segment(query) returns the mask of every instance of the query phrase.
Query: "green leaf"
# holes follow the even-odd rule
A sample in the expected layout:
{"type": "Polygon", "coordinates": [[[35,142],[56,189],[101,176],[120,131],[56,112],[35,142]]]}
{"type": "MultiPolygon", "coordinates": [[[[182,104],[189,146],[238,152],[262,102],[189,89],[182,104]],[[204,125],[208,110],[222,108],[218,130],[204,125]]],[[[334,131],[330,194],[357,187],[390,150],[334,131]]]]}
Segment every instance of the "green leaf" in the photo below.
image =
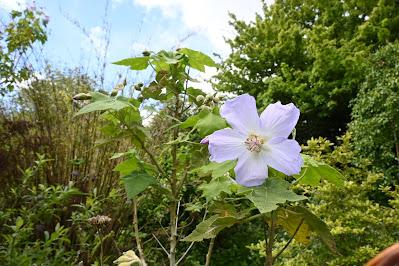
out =
{"type": "Polygon", "coordinates": [[[118,164],[113,170],[119,172],[121,177],[124,176],[129,175],[131,172],[136,171],[140,168],[139,161],[136,157],[132,157],[118,164]]]}
{"type": "Polygon", "coordinates": [[[193,50],[187,48],[183,48],[179,50],[180,53],[185,54],[188,58],[188,62],[191,67],[198,70],[202,72],[205,72],[205,68],[204,66],[216,67],[217,66],[213,59],[201,52],[193,50]]]}
{"type": "Polygon", "coordinates": [[[157,83],[154,81],[148,86],[143,88],[142,91],[142,96],[147,99],[151,98],[157,100],[162,100],[166,99],[166,95],[164,94],[162,94],[162,86],[161,86],[157,83]]]}
{"type": "Polygon", "coordinates": [[[135,107],[132,106],[132,108],[127,108],[123,109],[120,113],[121,121],[123,121],[124,124],[130,127],[138,126],[137,125],[137,124],[141,125],[142,120],[139,109],[135,107]]]}
{"type": "Polygon", "coordinates": [[[303,214],[299,213],[283,208],[279,208],[277,214],[277,224],[281,226],[292,236],[293,236],[297,229],[300,224],[300,226],[297,232],[294,237],[295,240],[305,245],[309,244],[310,240],[311,230],[306,222],[303,214]]]}
{"type": "Polygon", "coordinates": [[[200,185],[199,189],[203,191],[202,196],[205,197],[207,202],[208,202],[216,198],[223,192],[227,194],[231,194],[232,192],[230,188],[234,183],[232,181],[229,177],[224,176],[220,176],[220,177],[213,178],[209,183],[200,185]]]}
{"type": "Polygon", "coordinates": [[[304,165],[302,169],[300,174],[294,176],[298,181],[300,183],[312,186],[318,185],[322,179],[341,187],[343,186],[344,182],[344,177],[339,171],[323,162],[320,162],[307,155],[302,155],[304,161],[304,165]]]}
{"type": "Polygon", "coordinates": [[[192,172],[198,172],[203,175],[209,174],[210,173],[213,178],[221,177],[235,167],[236,163],[236,161],[229,160],[221,163],[211,162],[208,164],[199,168],[196,169],[192,172]]]}
{"type": "Polygon", "coordinates": [[[24,220],[19,216],[18,216],[15,223],[15,228],[18,229],[22,227],[24,223],[24,220]]]}
{"type": "Polygon", "coordinates": [[[99,101],[104,100],[111,99],[108,95],[98,92],[90,92],[90,94],[92,98],[91,97],[91,102],[99,101]]]}
{"type": "Polygon", "coordinates": [[[129,155],[133,155],[137,152],[133,149],[129,149],[128,151],[120,153],[114,153],[110,159],[110,160],[117,159],[124,156],[129,155]]]}
{"type": "Polygon", "coordinates": [[[181,240],[184,241],[194,242],[197,241],[201,241],[205,239],[208,239],[216,237],[218,233],[222,230],[235,224],[238,220],[234,217],[227,216],[225,217],[220,217],[219,215],[215,215],[197,225],[194,231],[189,235],[183,239],[181,240]]]}
{"type": "Polygon", "coordinates": [[[288,189],[289,183],[283,179],[277,178],[273,178],[269,177],[263,185],[254,188],[245,196],[251,201],[252,201],[261,213],[267,213],[274,210],[278,208],[278,204],[282,204],[288,201],[298,201],[306,199],[306,197],[302,195],[298,195],[292,191],[288,189]]]}
{"type": "Polygon", "coordinates": [[[138,171],[129,174],[129,175],[125,176],[122,178],[125,189],[127,193],[128,198],[131,199],[133,198],[146,189],[147,187],[156,182],[156,179],[152,176],[148,174],[145,172],[136,172],[138,171]]]}
{"type": "Polygon", "coordinates": [[[189,97],[190,102],[193,102],[198,105],[198,106],[202,104],[202,101],[201,103],[197,102],[196,97],[200,95],[206,96],[205,95],[205,93],[200,89],[195,88],[191,87],[190,87],[187,89],[187,93],[189,97]]]}
{"type": "Polygon", "coordinates": [[[147,68],[149,64],[149,57],[137,57],[135,58],[130,58],[115,62],[112,64],[119,65],[128,66],[133,70],[143,70],[147,68]]]}
{"type": "Polygon", "coordinates": [[[194,127],[200,118],[198,114],[197,115],[191,116],[185,120],[185,121],[180,124],[181,129],[182,128],[185,128],[194,127]]]}
{"type": "Polygon", "coordinates": [[[297,213],[298,213],[302,214],[304,218],[306,223],[312,231],[316,233],[321,239],[326,246],[334,253],[337,253],[336,245],[332,235],[329,230],[326,224],[320,219],[308,210],[305,208],[300,206],[296,206],[294,207],[290,207],[289,209],[297,213]]]}
{"type": "Polygon", "coordinates": [[[230,217],[234,217],[237,219],[242,219],[248,216],[249,212],[248,213],[248,209],[245,209],[239,213],[237,211],[234,205],[234,204],[227,203],[224,201],[218,201],[214,200],[209,206],[209,209],[208,209],[210,213],[217,214],[220,216],[224,217],[228,216],[230,217]]]}
{"type": "Polygon", "coordinates": [[[117,111],[127,107],[133,107],[133,106],[126,102],[117,100],[118,99],[108,99],[104,100],[96,101],[85,106],[78,111],[75,115],[76,116],[92,112],[99,111],[111,110],[115,110],[117,111]]]}
{"type": "Polygon", "coordinates": [[[198,130],[198,131],[202,138],[212,133],[217,130],[222,129],[227,127],[226,121],[218,114],[216,114],[213,112],[205,111],[201,111],[199,115],[200,118],[197,122],[195,126],[198,130]]]}

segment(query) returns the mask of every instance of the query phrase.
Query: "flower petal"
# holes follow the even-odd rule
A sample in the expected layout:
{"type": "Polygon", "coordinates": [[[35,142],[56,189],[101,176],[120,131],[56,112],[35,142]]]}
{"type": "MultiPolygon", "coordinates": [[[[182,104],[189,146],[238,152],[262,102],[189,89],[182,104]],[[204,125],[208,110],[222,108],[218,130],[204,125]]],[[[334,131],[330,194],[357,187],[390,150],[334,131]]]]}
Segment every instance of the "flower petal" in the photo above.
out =
{"type": "Polygon", "coordinates": [[[226,101],[221,107],[220,113],[223,118],[225,118],[232,128],[245,132],[254,131],[258,131],[260,127],[260,121],[258,113],[256,107],[256,103],[254,98],[248,94],[243,94],[231,100],[226,101]]]}
{"type": "Polygon", "coordinates": [[[237,164],[234,170],[236,174],[236,179],[237,183],[247,187],[258,186],[264,182],[268,175],[268,170],[266,162],[264,157],[260,154],[247,151],[244,155],[238,158],[237,164]]]}
{"type": "Polygon", "coordinates": [[[273,168],[287,175],[291,175],[299,173],[303,164],[302,158],[300,154],[301,148],[299,144],[295,140],[282,138],[283,137],[278,137],[270,140],[267,144],[267,148],[264,153],[265,159],[268,165],[273,168]]]}
{"type": "Polygon", "coordinates": [[[262,113],[260,117],[262,130],[267,136],[271,137],[275,137],[279,136],[287,138],[290,134],[297,123],[300,113],[299,109],[295,105],[291,103],[286,105],[283,105],[279,102],[272,104],[268,105],[266,109],[262,113]]]}
{"type": "Polygon", "coordinates": [[[208,147],[210,155],[210,161],[219,162],[223,162],[227,160],[234,160],[243,154],[246,150],[244,142],[246,137],[244,134],[237,130],[229,128],[218,130],[213,133],[207,137],[209,143],[208,147]]]}

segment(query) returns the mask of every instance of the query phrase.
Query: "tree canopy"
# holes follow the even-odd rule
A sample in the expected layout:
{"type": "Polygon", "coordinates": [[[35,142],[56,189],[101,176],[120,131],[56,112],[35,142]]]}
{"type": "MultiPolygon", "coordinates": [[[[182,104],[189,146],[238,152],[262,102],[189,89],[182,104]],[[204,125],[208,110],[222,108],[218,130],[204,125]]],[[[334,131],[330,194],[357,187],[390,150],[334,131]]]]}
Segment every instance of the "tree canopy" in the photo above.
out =
{"type": "Polygon", "coordinates": [[[8,91],[12,91],[14,89],[15,83],[29,78],[32,73],[32,68],[27,60],[28,52],[32,50],[32,47],[35,42],[39,42],[43,44],[47,41],[47,36],[46,29],[49,18],[44,12],[35,8],[27,8],[22,11],[12,11],[10,21],[4,22],[0,25],[0,94],[4,94],[8,91]]]}
{"type": "Polygon", "coordinates": [[[376,52],[372,59],[368,73],[364,82],[353,105],[352,118],[350,129],[353,135],[354,143],[358,154],[362,157],[370,159],[377,170],[384,170],[388,176],[398,175],[399,171],[399,162],[397,161],[399,157],[399,99],[399,43],[395,43],[387,46],[376,52]]]}
{"type": "Polygon", "coordinates": [[[277,0],[271,7],[264,5],[263,14],[257,16],[254,22],[248,23],[237,19],[233,14],[231,24],[238,34],[235,38],[228,40],[232,51],[229,57],[225,60],[217,77],[218,82],[217,86],[220,90],[240,93],[247,92],[257,97],[259,105],[264,106],[268,103],[280,100],[284,103],[293,102],[301,109],[301,120],[297,127],[302,142],[312,136],[324,136],[332,138],[344,130],[350,119],[350,101],[355,97],[364,78],[364,70],[367,65],[369,55],[382,46],[399,38],[399,4],[395,0],[330,1],[304,0],[277,0]]]}

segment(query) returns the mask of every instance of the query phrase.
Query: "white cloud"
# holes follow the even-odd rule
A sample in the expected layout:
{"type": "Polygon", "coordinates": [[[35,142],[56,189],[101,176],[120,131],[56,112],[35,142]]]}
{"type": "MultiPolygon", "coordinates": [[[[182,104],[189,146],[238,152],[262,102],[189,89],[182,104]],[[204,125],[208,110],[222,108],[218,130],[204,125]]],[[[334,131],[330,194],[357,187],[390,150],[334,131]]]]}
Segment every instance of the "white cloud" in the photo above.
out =
{"type": "Polygon", "coordinates": [[[9,12],[9,11],[14,10],[20,10],[24,9],[27,5],[27,1],[25,0],[0,0],[0,8],[5,10],[9,12]]]}
{"type": "Polygon", "coordinates": [[[190,86],[201,89],[203,91],[208,94],[211,94],[215,92],[210,82],[213,76],[217,74],[217,72],[216,68],[212,67],[206,67],[205,65],[205,72],[201,72],[196,75],[195,74],[195,79],[199,82],[189,82],[189,86],[190,86]]]}
{"type": "MultiPolygon", "coordinates": [[[[230,12],[236,15],[240,19],[247,21],[253,20],[255,17],[255,13],[261,13],[262,9],[261,1],[257,0],[176,0],[133,0],[135,4],[145,7],[149,10],[155,8],[159,8],[164,16],[169,17],[175,17],[180,16],[181,20],[187,28],[204,34],[212,44],[215,50],[223,55],[227,55],[229,53],[229,49],[223,38],[224,37],[230,38],[234,36],[234,29],[228,25],[229,19],[228,13],[230,12]]],[[[274,0],[267,0],[266,2],[270,4],[274,0]]]]}

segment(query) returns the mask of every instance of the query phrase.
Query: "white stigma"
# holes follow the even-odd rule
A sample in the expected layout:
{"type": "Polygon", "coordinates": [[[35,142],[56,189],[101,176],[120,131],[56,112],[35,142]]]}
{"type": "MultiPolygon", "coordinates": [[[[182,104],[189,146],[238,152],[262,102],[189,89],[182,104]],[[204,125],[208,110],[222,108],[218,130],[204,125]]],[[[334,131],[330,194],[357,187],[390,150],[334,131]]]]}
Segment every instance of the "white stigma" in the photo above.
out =
{"type": "Polygon", "coordinates": [[[264,138],[258,135],[254,134],[250,134],[244,143],[249,151],[253,152],[257,152],[259,153],[262,149],[262,147],[265,142],[264,138]]]}

